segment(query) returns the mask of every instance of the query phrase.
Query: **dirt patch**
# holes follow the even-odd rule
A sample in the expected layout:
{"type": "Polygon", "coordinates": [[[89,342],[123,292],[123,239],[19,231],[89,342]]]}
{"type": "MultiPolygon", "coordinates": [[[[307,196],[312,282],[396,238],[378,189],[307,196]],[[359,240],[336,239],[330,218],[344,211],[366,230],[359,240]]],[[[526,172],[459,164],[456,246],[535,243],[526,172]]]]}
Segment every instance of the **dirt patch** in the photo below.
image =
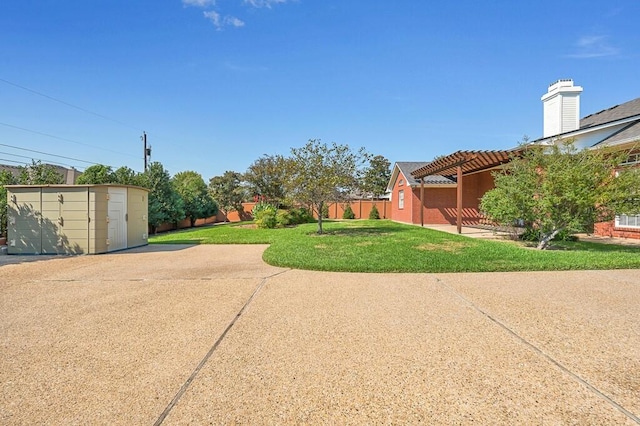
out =
{"type": "Polygon", "coordinates": [[[374,243],[371,241],[364,241],[366,242],[357,243],[356,246],[363,247],[372,246],[374,243]]]}
{"type": "Polygon", "coordinates": [[[469,245],[464,242],[451,241],[447,242],[438,244],[434,243],[425,243],[415,247],[419,250],[428,251],[436,251],[457,252],[469,246],[469,245]]]}

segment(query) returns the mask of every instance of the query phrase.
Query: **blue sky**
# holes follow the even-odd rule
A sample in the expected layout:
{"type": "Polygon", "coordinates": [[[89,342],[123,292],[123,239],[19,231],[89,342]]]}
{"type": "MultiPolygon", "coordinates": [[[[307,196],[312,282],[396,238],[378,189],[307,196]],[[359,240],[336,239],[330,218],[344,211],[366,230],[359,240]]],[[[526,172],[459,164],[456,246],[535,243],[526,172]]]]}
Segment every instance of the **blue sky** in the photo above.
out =
{"type": "Polygon", "coordinates": [[[590,1],[541,0],[534,2],[503,0],[438,2],[410,0],[154,0],[6,0],[0,7],[0,160],[29,161],[29,157],[82,168],[95,163],[143,169],[141,133],[147,131],[153,161],[160,161],[171,174],[194,169],[206,180],[227,170],[242,172],[262,154],[288,154],[291,147],[301,147],[309,138],[344,144],[396,161],[424,161],[459,150],[511,148],[525,135],[535,138],[542,136],[542,96],[553,81],[569,77],[585,89],[581,97],[581,116],[640,97],[640,31],[637,26],[640,4],[637,0],[590,1]],[[75,158],[70,160],[41,153],[75,158]]]}

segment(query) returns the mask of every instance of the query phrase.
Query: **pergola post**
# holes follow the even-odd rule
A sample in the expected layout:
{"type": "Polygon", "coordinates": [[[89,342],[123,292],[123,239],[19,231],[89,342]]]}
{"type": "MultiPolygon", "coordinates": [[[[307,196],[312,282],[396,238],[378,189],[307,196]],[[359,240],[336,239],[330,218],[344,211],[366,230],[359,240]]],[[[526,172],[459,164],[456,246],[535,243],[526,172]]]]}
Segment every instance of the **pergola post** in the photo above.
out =
{"type": "Polygon", "coordinates": [[[458,164],[457,169],[457,226],[457,230],[458,234],[462,234],[462,201],[463,187],[462,166],[458,164]]]}
{"type": "Polygon", "coordinates": [[[420,186],[420,219],[421,225],[423,228],[424,224],[424,179],[420,178],[421,185],[420,186]]]}

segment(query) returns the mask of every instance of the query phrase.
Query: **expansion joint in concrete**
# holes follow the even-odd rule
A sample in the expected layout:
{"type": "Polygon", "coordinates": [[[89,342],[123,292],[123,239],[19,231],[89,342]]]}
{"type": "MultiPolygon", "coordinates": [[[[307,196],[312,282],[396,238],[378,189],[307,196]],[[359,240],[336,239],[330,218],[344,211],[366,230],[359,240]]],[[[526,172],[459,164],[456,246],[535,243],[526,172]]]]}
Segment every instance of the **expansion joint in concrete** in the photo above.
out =
{"type": "Polygon", "coordinates": [[[517,333],[507,325],[494,317],[440,279],[436,277],[436,281],[443,287],[452,293],[483,316],[504,330],[518,341],[546,360],[554,365],[563,372],[579,383],[584,386],[595,395],[602,399],[624,415],[633,422],[640,425],[640,417],[626,409],[603,392],[572,371],[550,355],[545,352],[540,348],[517,333]]]}
{"type": "Polygon", "coordinates": [[[207,353],[202,359],[191,374],[178,391],[174,397],[157,419],[154,424],[154,426],[158,426],[162,424],[166,418],[177,404],[186,391],[221,343],[232,328],[261,290],[266,284],[270,278],[283,274],[291,270],[287,269],[263,278],[254,290],[251,295],[244,304],[211,347],[207,353]]]}

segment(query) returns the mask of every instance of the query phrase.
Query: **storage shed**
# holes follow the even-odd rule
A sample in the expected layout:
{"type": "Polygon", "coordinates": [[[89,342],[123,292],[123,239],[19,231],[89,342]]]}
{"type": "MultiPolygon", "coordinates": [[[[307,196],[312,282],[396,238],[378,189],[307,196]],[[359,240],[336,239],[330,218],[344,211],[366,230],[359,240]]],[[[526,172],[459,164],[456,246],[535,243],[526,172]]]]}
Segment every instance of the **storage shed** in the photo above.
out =
{"type": "Polygon", "coordinates": [[[98,254],[140,246],[148,244],[148,190],[140,187],[108,184],[104,185],[7,185],[7,242],[9,254],[98,254]]]}

